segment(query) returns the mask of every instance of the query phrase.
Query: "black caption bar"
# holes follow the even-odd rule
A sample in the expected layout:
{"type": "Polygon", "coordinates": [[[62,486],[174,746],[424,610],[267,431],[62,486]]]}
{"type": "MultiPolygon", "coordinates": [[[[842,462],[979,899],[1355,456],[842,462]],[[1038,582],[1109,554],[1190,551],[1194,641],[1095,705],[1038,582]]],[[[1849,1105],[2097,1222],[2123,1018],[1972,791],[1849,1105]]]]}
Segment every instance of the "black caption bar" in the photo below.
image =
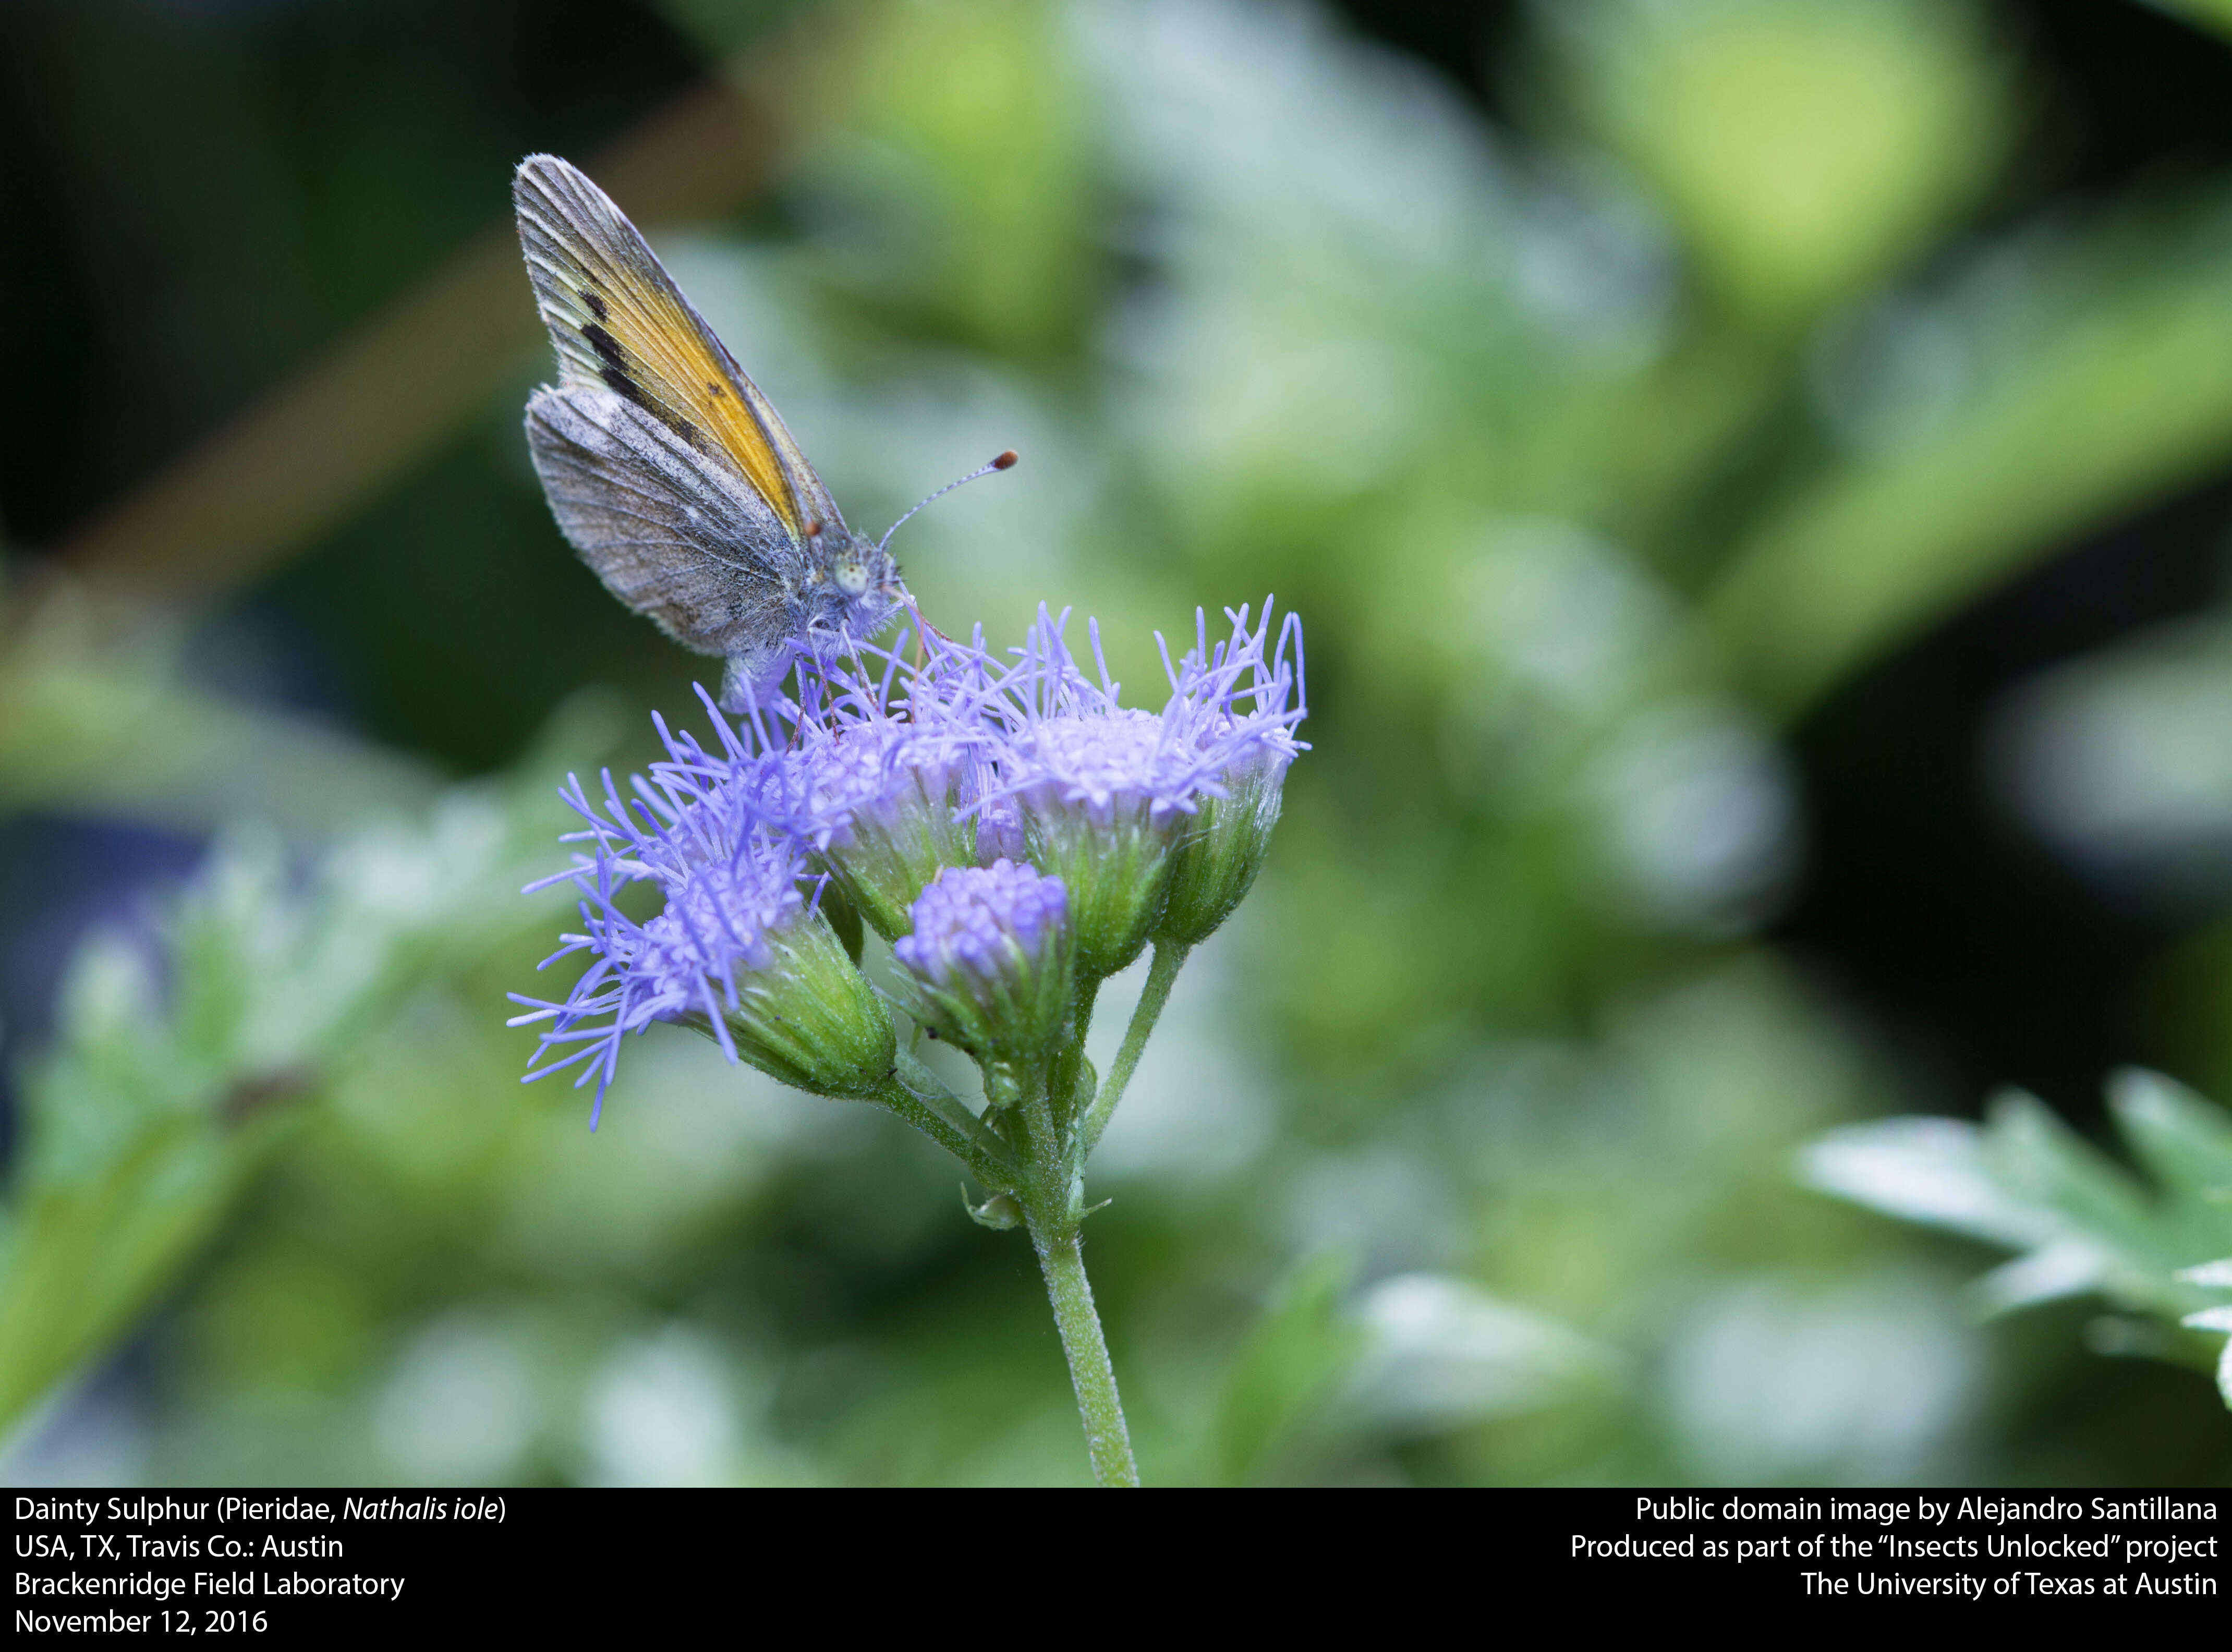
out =
{"type": "MultiPolygon", "coordinates": [[[[799,1584],[834,1527],[780,1500],[812,1493],[694,1491],[10,1492],[10,1628],[18,1639],[67,1639],[87,1636],[203,1636],[282,1643],[346,1629],[442,1634],[587,1628],[622,1615],[638,1629],[680,1610],[733,1609],[741,1569],[777,1589],[799,1584]]],[[[1830,1616],[1892,1604],[1989,1615],[2014,1605],[2081,1598],[2139,1614],[2199,1604],[2222,1613],[2229,1500],[2222,1493],[1855,1493],[1562,1490],[1436,1493],[1372,1505],[1320,1493],[1291,1532],[1298,1552],[1340,1532],[1343,1552],[1466,1532],[1465,1589],[1502,1577],[1554,1590],[1586,1617],[1591,1605],[1692,1603],[1830,1616]]],[[[1129,1569],[1127,1527],[1152,1536],[1165,1575],[1174,1546],[1194,1558],[1180,1568],[1214,1586],[1227,1550],[1185,1543],[1187,1526],[1230,1533],[1230,1518],[1202,1499],[1164,1501],[1151,1517],[1132,1500],[1094,1500],[1063,1512],[1074,1542],[1113,1541],[1103,1556],[1129,1569]]],[[[937,1543],[880,1549],[873,1567],[881,1590],[904,1596],[909,1565],[935,1564],[937,1543]]],[[[1250,1528],[1275,1547],[1290,1500],[1256,1499],[1250,1528]]],[[[934,1532],[912,1509],[879,1529],[934,1532]]]]}

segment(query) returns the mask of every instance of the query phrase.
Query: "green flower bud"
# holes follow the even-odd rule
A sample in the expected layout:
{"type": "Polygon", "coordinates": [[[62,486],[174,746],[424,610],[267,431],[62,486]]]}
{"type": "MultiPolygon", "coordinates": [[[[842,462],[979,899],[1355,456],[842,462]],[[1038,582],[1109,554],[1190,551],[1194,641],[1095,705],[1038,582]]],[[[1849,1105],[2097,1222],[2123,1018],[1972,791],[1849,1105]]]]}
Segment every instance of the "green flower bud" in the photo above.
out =
{"type": "Polygon", "coordinates": [[[1143,807],[1104,823],[1053,813],[1026,814],[1026,837],[1033,863],[1060,880],[1069,891],[1079,974],[1095,981],[1117,973],[1139,957],[1160,915],[1169,884],[1177,820],[1153,821],[1143,807]]]}
{"type": "Polygon", "coordinates": [[[720,1029],[701,1013],[690,1020],[717,1040],[724,1030],[737,1056],[790,1086],[827,1096],[858,1098],[878,1093],[893,1068],[896,1043],[889,1013],[826,919],[813,912],[766,935],[765,944],[775,956],[768,967],[736,971],[735,1002],[725,1008],[720,1029]]]}
{"type": "Polygon", "coordinates": [[[1226,775],[1227,797],[1204,797],[1172,857],[1171,879],[1156,938],[1187,947],[1198,944],[1222,925],[1248,894],[1265,858],[1272,830],[1281,813],[1286,755],[1268,749],[1226,775]]]}

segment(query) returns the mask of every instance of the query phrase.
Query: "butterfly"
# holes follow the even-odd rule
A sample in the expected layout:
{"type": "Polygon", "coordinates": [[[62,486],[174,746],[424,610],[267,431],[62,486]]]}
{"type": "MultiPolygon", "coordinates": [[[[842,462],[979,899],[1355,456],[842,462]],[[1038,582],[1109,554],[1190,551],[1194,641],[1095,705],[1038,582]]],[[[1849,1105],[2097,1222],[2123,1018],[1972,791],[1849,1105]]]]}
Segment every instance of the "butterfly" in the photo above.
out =
{"type": "MultiPolygon", "coordinates": [[[[726,658],[722,702],[733,709],[768,697],[800,647],[820,651],[874,634],[908,598],[896,563],[880,541],[855,534],[777,413],[672,279],[634,226],[597,185],[563,159],[537,153],[516,170],[513,196],[520,241],[539,313],[557,352],[561,383],[536,389],[526,406],[526,430],[533,460],[561,532],[613,594],[687,648],[726,658]]],[[[1015,463],[1009,451],[962,481],[1015,463]]]]}

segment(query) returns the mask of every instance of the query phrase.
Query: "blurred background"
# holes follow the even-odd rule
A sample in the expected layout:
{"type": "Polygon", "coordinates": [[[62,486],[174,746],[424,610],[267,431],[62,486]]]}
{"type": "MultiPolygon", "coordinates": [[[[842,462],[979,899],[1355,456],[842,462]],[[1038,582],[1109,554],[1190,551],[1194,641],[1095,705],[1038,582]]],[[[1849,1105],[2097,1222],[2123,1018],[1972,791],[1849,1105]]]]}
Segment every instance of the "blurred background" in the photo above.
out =
{"type": "MultiPolygon", "coordinates": [[[[647,761],[653,709],[686,722],[710,670],[621,611],[559,540],[526,459],[519,410],[549,368],[509,225],[509,170],[536,149],[581,162],[634,215],[865,528],[1009,444],[1025,463],[926,512],[894,545],[930,617],[1011,642],[1041,600],[1099,615],[1117,674],[1157,704],[1154,638],[1274,591],[1308,626],[1310,739],[1259,891],[1192,965],[1093,1171],[1092,1266],[1150,1481],[2226,1484],[2232,1420],[2206,1374],[2217,1346],[2061,1290],[1978,1295],[1990,1250],[1894,1221],[1804,1184],[1807,1143],[1898,1114],[1975,1119],[2003,1084],[2040,1097],[2074,1153],[2121,1154],[2103,1084],[2130,1065],[2232,1098],[2232,10],[2077,0],[1570,0],[1556,4],[1061,0],[18,0],[0,9],[0,272],[11,357],[0,449],[0,1469],[15,1480],[94,1482],[1082,1482],[1076,1411],[1028,1247],[965,1221],[949,1162],[885,1116],[782,1092],[677,1027],[632,1044],[594,1137],[583,1093],[516,1083],[534,1040],[503,1023],[568,912],[519,885],[563,864],[561,775],[647,761]]],[[[2200,1189],[2164,1266],[2232,1253],[2232,1210],[2200,1189]]],[[[2157,1195],[2091,1157],[2141,1221],[2157,1195]]]]}

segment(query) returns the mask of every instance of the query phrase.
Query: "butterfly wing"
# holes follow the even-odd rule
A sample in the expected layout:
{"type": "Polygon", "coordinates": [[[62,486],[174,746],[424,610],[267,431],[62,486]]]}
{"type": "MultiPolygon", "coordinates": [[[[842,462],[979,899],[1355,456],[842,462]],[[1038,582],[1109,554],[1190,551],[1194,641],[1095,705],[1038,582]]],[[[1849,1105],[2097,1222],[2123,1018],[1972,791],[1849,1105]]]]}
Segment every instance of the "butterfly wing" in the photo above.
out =
{"type": "Polygon", "coordinates": [[[519,235],[538,307],[561,359],[562,388],[593,387],[615,394],[653,416],[695,450],[724,456],[765,503],[794,547],[802,545],[811,524],[842,527],[841,515],[774,409],[674,283],[634,227],[601,190],[570,164],[553,155],[535,155],[522,162],[515,175],[514,195],[519,235]]]}
{"type": "Polygon", "coordinates": [[[681,644],[701,652],[725,655],[755,677],[781,659],[799,618],[777,558],[752,553],[749,546],[782,543],[785,531],[772,505],[724,457],[694,445],[639,403],[600,385],[538,390],[529,402],[526,424],[530,450],[549,503],[565,535],[613,593],[681,644]]]}

